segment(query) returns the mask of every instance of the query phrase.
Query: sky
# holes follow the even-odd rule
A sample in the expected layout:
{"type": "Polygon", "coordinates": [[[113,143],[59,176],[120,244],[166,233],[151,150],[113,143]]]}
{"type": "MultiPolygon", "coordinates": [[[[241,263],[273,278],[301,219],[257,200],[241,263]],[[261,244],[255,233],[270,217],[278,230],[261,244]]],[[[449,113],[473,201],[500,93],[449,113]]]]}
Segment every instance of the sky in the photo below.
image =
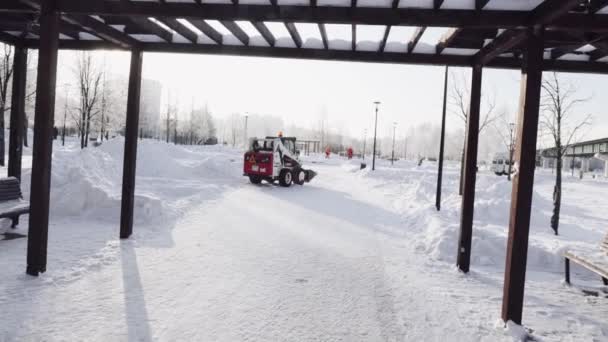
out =
{"type": "MultiPolygon", "coordinates": [[[[236,113],[243,115],[247,113],[265,114],[282,117],[287,126],[293,124],[304,127],[313,127],[325,114],[332,128],[353,137],[361,136],[364,130],[373,132],[375,101],[380,101],[378,121],[378,135],[391,135],[394,122],[399,136],[424,123],[440,124],[442,106],[444,67],[302,60],[294,60],[251,57],[144,53],[143,77],[160,81],[164,89],[180,95],[180,102],[184,108],[190,108],[192,101],[199,105],[208,104],[214,115],[220,118],[236,113]]],[[[591,99],[577,108],[577,116],[583,117],[590,113],[594,115],[594,125],[587,130],[584,139],[608,137],[608,98],[600,95],[600,89],[605,88],[606,75],[560,74],[565,81],[572,82],[579,88],[580,95],[591,99]]],[[[514,119],[518,107],[520,72],[513,70],[500,70],[485,68],[483,76],[483,94],[486,99],[494,99],[497,110],[508,114],[514,119]]],[[[104,54],[112,73],[128,75],[129,54],[122,52],[97,52],[104,54]]],[[[450,68],[449,89],[456,84],[469,84],[470,68],[450,68]]],[[[464,124],[454,115],[448,114],[448,130],[461,130],[464,124]]],[[[71,58],[68,51],[60,55],[60,63],[70,64],[71,58]]]]}

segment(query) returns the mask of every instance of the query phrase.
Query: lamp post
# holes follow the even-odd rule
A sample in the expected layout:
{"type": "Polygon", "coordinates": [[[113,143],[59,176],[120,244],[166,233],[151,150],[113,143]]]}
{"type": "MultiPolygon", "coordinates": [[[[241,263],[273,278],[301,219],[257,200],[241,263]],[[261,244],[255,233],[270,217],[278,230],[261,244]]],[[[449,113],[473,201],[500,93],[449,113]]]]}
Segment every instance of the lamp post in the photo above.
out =
{"type": "Polygon", "coordinates": [[[391,161],[391,165],[394,165],[394,160],[395,142],[395,138],[397,122],[394,122],[393,125],[393,137],[392,150],[391,161]]]}
{"type": "Polygon", "coordinates": [[[366,144],[366,139],[367,129],[364,129],[363,146],[363,148],[362,159],[365,160],[366,144]]]}
{"type": "Polygon", "coordinates": [[[373,153],[372,170],[375,170],[376,149],[377,133],[377,124],[379,105],[382,103],[379,101],[375,101],[374,103],[376,107],[375,108],[375,121],[374,136],[373,149],[373,153]]]}
{"type": "Polygon", "coordinates": [[[511,179],[512,166],[513,162],[514,144],[514,132],[515,124],[513,123],[509,123],[510,130],[509,139],[509,157],[508,178],[509,182],[511,179]]]}
{"type": "Polygon", "coordinates": [[[245,116],[244,137],[244,148],[247,149],[247,144],[248,134],[247,130],[248,124],[248,113],[246,113],[245,116]]]}
{"type": "Polygon", "coordinates": [[[64,114],[62,132],[62,146],[66,145],[65,144],[66,124],[68,105],[69,84],[65,83],[64,85],[65,89],[65,97],[64,114]]]}

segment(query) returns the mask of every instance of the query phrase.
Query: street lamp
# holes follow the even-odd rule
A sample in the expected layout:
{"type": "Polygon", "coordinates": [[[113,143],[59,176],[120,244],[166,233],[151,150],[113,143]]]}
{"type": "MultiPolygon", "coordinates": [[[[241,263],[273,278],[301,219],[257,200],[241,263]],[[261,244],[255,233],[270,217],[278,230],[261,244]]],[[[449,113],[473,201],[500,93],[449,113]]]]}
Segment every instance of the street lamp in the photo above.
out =
{"type": "Polygon", "coordinates": [[[248,134],[247,130],[248,122],[248,117],[249,115],[246,111],[245,118],[244,135],[244,148],[247,149],[247,144],[248,134]]]}
{"type": "Polygon", "coordinates": [[[393,125],[393,141],[392,148],[391,165],[395,164],[394,163],[394,159],[395,143],[395,137],[397,122],[394,122],[393,125]]]}
{"type": "Polygon", "coordinates": [[[509,159],[508,176],[508,180],[511,180],[511,176],[513,160],[514,146],[514,132],[515,124],[513,123],[509,123],[510,130],[509,139],[509,159]]]}
{"type": "Polygon", "coordinates": [[[65,97],[64,116],[63,120],[62,137],[62,146],[66,145],[65,144],[66,123],[68,108],[68,100],[69,88],[70,84],[66,82],[63,86],[65,87],[65,97]]]}
{"type": "Polygon", "coordinates": [[[363,150],[362,159],[365,160],[366,144],[366,139],[367,129],[364,129],[363,146],[363,150]]]}
{"type": "Polygon", "coordinates": [[[377,129],[377,124],[379,105],[382,103],[379,101],[375,101],[374,103],[376,107],[375,108],[375,125],[374,134],[373,151],[373,155],[372,170],[375,170],[376,149],[377,129]]]}

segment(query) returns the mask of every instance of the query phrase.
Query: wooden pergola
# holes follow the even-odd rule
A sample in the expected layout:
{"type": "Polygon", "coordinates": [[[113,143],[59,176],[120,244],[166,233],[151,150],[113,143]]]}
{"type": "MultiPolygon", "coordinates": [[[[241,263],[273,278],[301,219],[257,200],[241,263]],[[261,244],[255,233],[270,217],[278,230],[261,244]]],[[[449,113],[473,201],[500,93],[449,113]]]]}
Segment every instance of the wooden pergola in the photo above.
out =
{"type": "Polygon", "coordinates": [[[518,69],[522,74],[516,157],[519,166],[513,182],[502,312],[502,319],[521,323],[535,163],[542,71],[608,73],[608,23],[607,0],[544,0],[520,2],[509,0],[377,0],[230,0],[209,2],[205,0],[1,0],[0,5],[0,41],[13,45],[15,50],[10,139],[9,175],[20,176],[20,150],[23,126],[27,48],[39,49],[31,189],[31,209],[28,240],[27,273],[34,276],[46,270],[47,242],[57,59],[59,49],[115,49],[131,51],[131,58],[126,123],[120,237],[129,238],[132,233],[142,60],[144,52],[165,52],[270,57],[364,62],[472,67],[470,108],[466,133],[464,184],[457,263],[462,272],[469,272],[473,220],[482,75],[484,67],[518,69]],[[382,25],[385,33],[372,51],[357,44],[357,26],[382,25]],[[334,23],[352,27],[352,43],[346,47],[336,47],[326,28],[334,23]],[[403,43],[403,51],[393,51],[387,43],[391,29],[399,26],[415,27],[412,37],[403,43]],[[451,28],[430,50],[421,49],[420,41],[426,29],[433,27],[451,28]],[[296,26],[302,22],[316,25],[321,38],[317,45],[303,40],[296,26]],[[278,37],[268,26],[273,22],[282,24],[290,36],[278,37]],[[217,21],[237,39],[229,41],[209,20],[217,21]],[[241,27],[242,22],[250,23],[259,34],[256,40],[241,27]],[[534,8],[516,8],[531,3],[537,3],[534,8]],[[292,44],[284,44],[286,37],[292,44]]]}

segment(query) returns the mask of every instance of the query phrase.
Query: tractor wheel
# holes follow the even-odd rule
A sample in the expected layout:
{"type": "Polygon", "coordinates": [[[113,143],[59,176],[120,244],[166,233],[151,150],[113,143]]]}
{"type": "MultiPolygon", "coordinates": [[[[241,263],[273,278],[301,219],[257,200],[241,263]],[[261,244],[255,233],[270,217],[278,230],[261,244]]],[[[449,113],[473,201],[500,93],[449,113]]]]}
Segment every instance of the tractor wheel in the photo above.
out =
{"type": "Polygon", "coordinates": [[[304,170],[300,168],[296,168],[292,171],[293,181],[294,183],[299,185],[303,185],[305,182],[306,178],[306,174],[304,170]]]}
{"type": "Polygon", "coordinates": [[[292,184],[293,180],[293,176],[290,169],[283,169],[280,171],[279,178],[279,184],[284,187],[290,187],[292,184]]]}
{"type": "Polygon", "coordinates": [[[250,182],[254,184],[260,184],[262,181],[262,177],[254,175],[250,175],[249,178],[250,182]]]}

